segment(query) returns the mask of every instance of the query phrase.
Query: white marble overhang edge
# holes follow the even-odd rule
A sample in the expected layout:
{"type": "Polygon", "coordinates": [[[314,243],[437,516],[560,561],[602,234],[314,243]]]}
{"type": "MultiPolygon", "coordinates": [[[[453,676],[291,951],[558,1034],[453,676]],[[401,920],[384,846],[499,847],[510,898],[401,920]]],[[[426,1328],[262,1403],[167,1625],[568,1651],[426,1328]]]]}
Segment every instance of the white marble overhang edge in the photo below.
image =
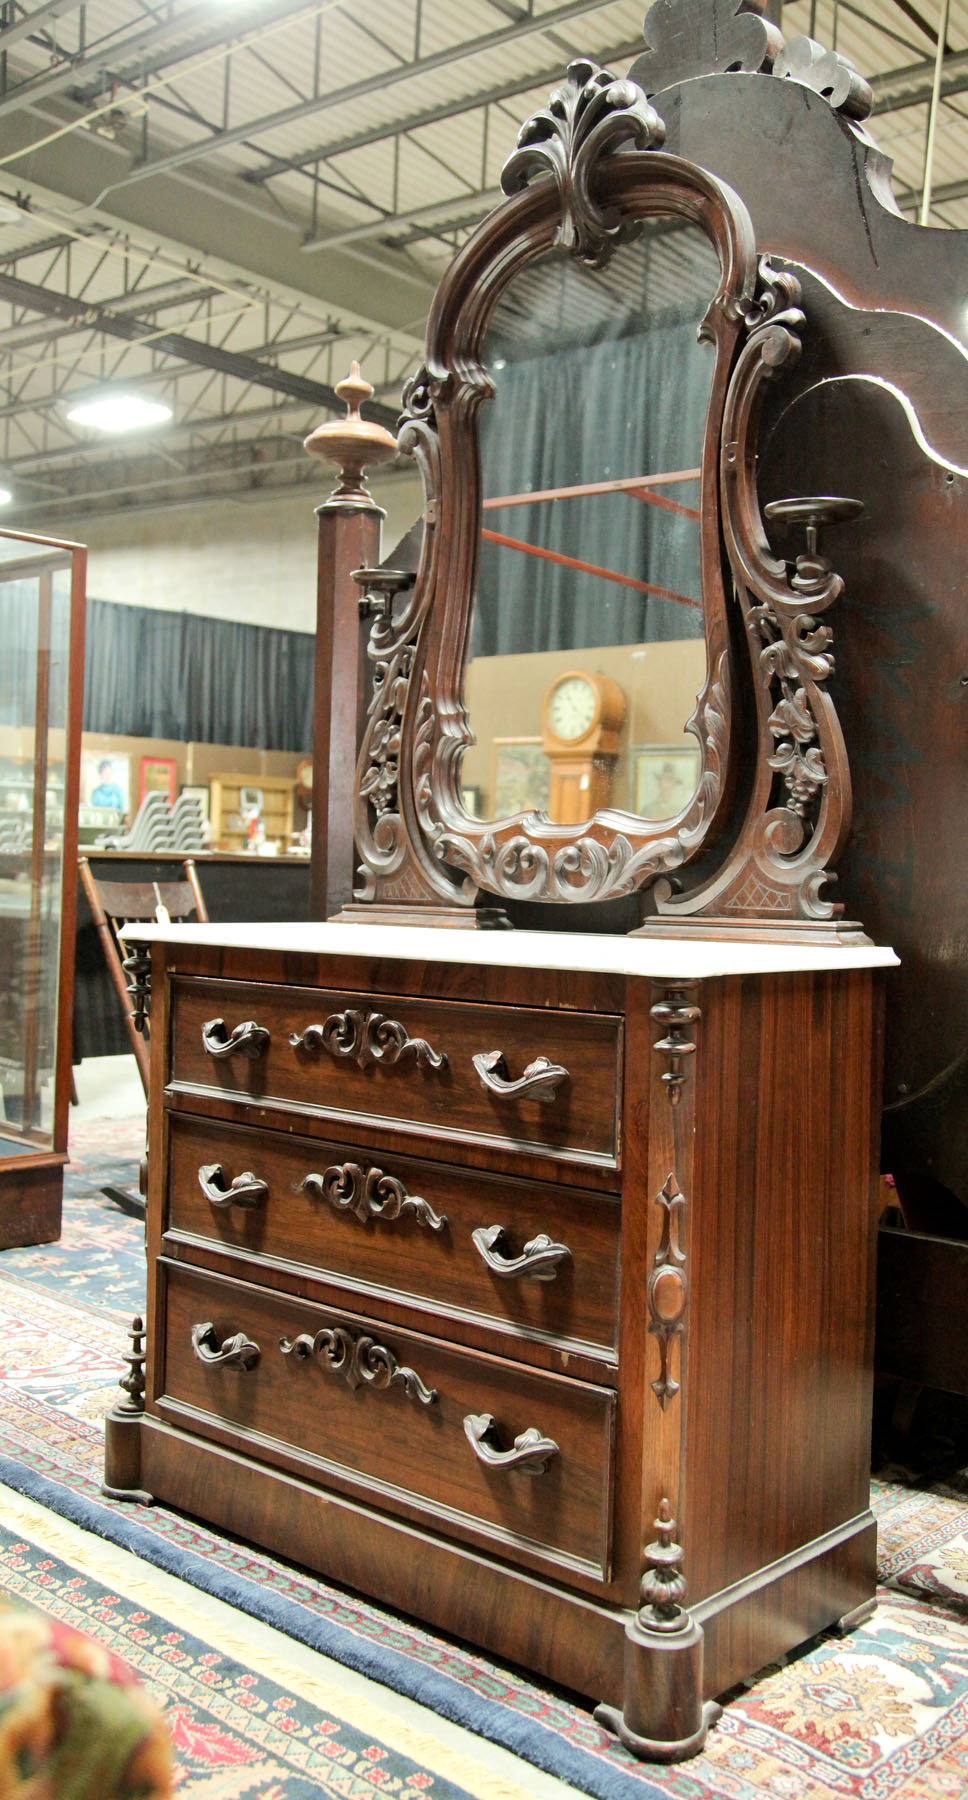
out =
{"type": "Polygon", "coordinates": [[[754,975],[895,966],[900,960],[892,949],[867,943],[823,944],[717,939],[700,935],[678,938],[525,931],[469,931],[373,923],[241,923],[223,924],[131,924],[122,935],[130,942],[160,942],[294,954],[378,957],[421,962],[531,968],[690,980],[749,974],[754,975]]]}

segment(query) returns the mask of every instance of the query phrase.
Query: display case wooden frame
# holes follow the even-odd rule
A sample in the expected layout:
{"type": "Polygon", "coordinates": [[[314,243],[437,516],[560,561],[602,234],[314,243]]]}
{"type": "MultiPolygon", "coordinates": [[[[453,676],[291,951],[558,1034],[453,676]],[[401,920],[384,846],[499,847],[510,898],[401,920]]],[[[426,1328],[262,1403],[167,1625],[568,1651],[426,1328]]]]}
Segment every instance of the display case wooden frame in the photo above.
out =
{"type": "Polygon", "coordinates": [[[18,658],[7,662],[12,697],[34,746],[29,830],[20,844],[0,850],[6,904],[0,914],[0,941],[4,941],[4,1022],[9,1039],[3,1070],[5,1113],[0,1122],[0,1249],[50,1241],[60,1236],[64,1166],[66,1162],[71,1081],[73,987],[77,879],[77,849],[85,612],[86,550],[77,543],[0,530],[0,590],[9,579],[36,583],[37,647],[21,709],[12,690],[18,658]],[[51,752],[54,743],[63,766],[63,789],[53,819],[49,805],[51,752]],[[42,1061],[53,1084],[48,1123],[38,1122],[42,1061]],[[66,575],[63,606],[55,606],[54,578],[66,575]],[[59,716],[52,714],[52,688],[64,680],[59,716]],[[18,1079],[20,1120],[12,1121],[8,1109],[18,1079]]]}

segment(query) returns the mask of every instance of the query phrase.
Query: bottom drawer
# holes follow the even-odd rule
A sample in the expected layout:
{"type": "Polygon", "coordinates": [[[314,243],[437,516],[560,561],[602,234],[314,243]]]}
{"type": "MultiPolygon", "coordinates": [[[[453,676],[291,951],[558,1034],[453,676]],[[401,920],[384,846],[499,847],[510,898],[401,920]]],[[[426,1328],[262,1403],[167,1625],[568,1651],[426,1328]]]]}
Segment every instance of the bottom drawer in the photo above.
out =
{"type": "Polygon", "coordinates": [[[186,1267],[163,1263],[164,1373],[154,1404],[161,1414],[199,1433],[230,1442],[251,1456],[361,1494],[371,1504],[428,1518],[447,1534],[499,1544],[503,1554],[529,1562],[536,1559],[608,1579],[615,1396],[611,1391],[524,1367],[412,1332],[387,1329],[377,1321],[292,1299],[186,1267]]]}

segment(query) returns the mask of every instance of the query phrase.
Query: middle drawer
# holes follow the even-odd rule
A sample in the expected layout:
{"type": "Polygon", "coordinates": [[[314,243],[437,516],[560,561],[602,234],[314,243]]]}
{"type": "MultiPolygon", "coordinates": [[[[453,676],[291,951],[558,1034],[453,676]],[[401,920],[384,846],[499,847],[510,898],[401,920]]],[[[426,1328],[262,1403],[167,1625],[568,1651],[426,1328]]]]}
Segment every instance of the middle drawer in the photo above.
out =
{"type": "Polygon", "coordinates": [[[619,1209],[617,1200],[571,1187],[552,1187],[390,1154],[368,1154],[358,1146],[295,1137],[174,1114],[170,1118],[168,1230],[264,1260],[269,1258],[338,1278],[394,1300],[414,1297],[559,1341],[613,1350],[616,1336],[619,1209]]]}

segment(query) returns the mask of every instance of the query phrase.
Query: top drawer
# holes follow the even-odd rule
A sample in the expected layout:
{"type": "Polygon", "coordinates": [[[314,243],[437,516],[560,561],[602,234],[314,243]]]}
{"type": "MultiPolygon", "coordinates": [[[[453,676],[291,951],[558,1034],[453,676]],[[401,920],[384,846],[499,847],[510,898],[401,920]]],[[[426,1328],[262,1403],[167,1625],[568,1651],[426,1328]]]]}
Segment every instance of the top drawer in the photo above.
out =
{"type": "Polygon", "coordinates": [[[172,1081],[239,1098],[271,1101],[322,1114],[359,1119],[368,1126],[381,1119],[403,1122],[453,1141],[468,1133],[496,1144],[563,1150],[605,1163],[617,1162],[621,1058],[621,1019],[607,1015],[505,1007],[177,977],[172,980],[172,1081]]]}

